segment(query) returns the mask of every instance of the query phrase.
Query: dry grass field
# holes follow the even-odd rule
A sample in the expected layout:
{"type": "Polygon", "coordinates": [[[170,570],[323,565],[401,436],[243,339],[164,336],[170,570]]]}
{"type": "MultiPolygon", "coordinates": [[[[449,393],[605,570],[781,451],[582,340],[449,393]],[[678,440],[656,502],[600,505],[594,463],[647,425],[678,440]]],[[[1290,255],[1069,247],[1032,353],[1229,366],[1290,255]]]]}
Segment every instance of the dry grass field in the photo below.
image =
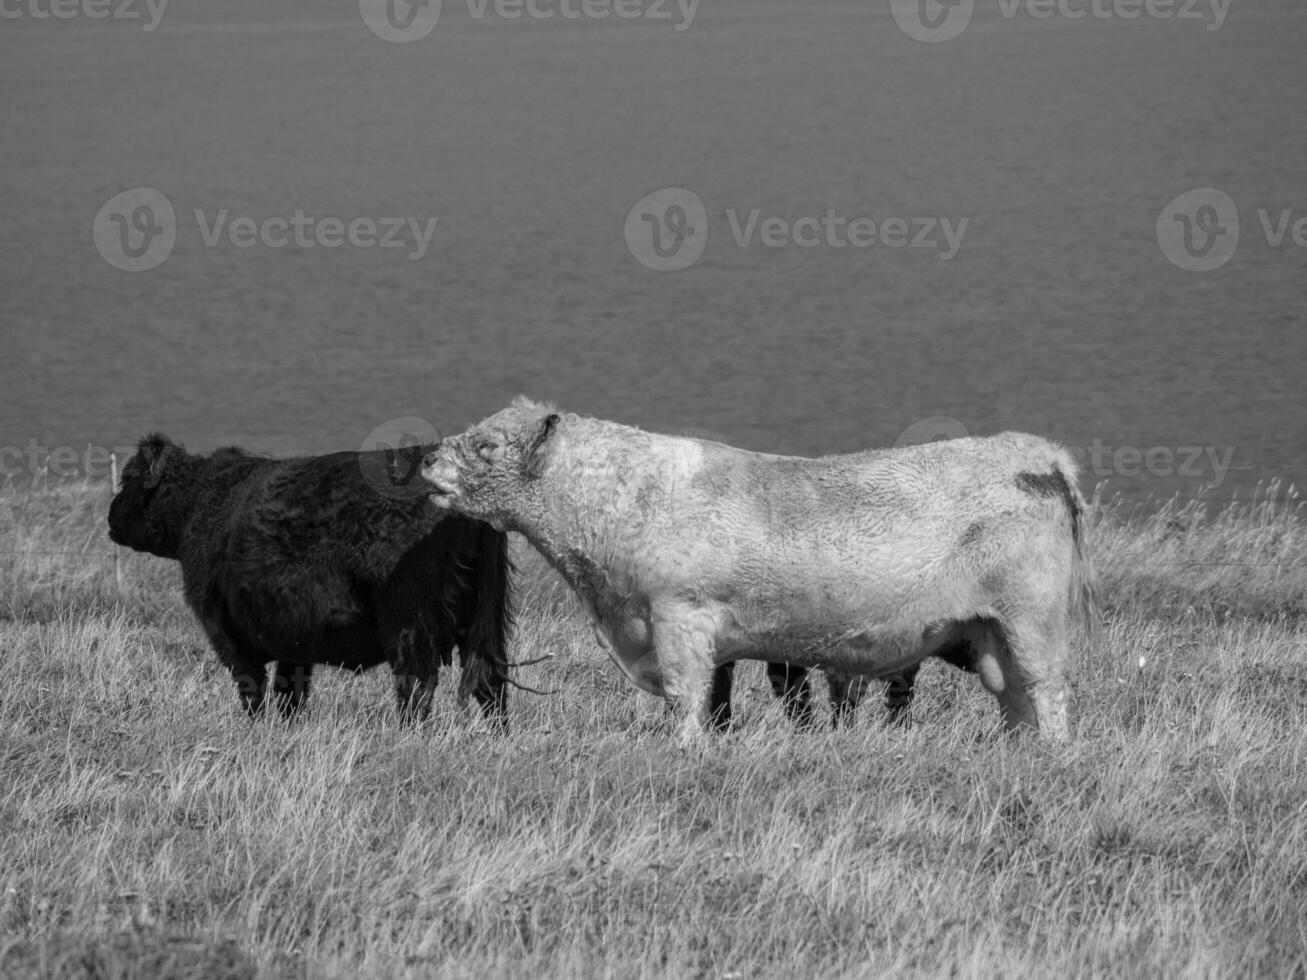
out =
{"type": "Polygon", "coordinates": [[[1275,490],[1245,506],[1168,508],[1138,521],[1100,502],[1094,542],[1105,614],[1097,648],[1077,654],[1072,743],[1062,748],[997,734],[998,708],[972,677],[935,664],[922,671],[913,728],[889,729],[869,702],[852,730],[793,732],[771,699],[759,664],[740,669],[736,730],[691,753],[678,748],[662,705],[632,690],[597,649],[565,590],[524,552],[516,656],[553,656],[518,678],[551,694],[513,693],[510,736],[489,733],[444,685],[430,724],[411,729],[397,725],[384,670],[358,679],[324,669],[305,716],[289,725],[270,717],[250,724],[181,599],[177,565],[123,551],[119,583],[104,527],[108,488],[78,484],[0,494],[0,977],[560,977],[615,976],[1305,977],[1307,955],[1307,514],[1275,490]]]}

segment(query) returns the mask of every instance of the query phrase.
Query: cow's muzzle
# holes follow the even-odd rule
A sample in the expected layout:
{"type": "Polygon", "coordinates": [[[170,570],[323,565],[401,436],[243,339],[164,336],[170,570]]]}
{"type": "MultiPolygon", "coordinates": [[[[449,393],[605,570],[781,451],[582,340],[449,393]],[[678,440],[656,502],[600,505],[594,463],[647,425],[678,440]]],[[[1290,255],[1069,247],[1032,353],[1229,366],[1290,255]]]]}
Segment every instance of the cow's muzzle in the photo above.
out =
{"type": "Polygon", "coordinates": [[[437,499],[455,494],[458,488],[458,470],[452,462],[443,456],[439,449],[424,457],[421,475],[431,486],[433,498],[437,499]]]}

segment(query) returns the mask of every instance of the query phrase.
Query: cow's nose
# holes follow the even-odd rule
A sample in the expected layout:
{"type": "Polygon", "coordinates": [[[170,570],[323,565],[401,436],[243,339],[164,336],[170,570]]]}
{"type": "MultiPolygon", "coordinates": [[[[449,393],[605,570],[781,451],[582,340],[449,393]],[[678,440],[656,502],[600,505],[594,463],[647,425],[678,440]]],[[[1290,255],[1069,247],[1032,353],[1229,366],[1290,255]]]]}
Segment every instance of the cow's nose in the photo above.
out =
{"type": "Polygon", "coordinates": [[[440,493],[449,493],[456,471],[450,460],[439,452],[435,450],[424,458],[421,476],[440,493]]]}

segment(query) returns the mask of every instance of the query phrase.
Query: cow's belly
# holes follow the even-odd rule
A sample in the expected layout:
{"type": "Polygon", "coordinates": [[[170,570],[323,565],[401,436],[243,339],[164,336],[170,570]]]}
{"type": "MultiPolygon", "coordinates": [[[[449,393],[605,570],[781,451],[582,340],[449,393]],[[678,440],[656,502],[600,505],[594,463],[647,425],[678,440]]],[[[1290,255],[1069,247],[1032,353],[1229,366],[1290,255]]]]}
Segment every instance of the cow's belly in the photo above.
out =
{"type": "MultiPolygon", "coordinates": [[[[664,696],[665,684],[651,625],[654,609],[659,619],[684,617],[684,626],[697,634],[701,629],[711,634],[713,660],[718,663],[739,659],[775,660],[869,676],[890,676],[930,655],[941,631],[976,615],[972,590],[947,587],[930,563],[880,564],[872,575],[866,567],[846,567],[837,562],[818,569],[765,563],[751,555],[726,569],[700,565],[693,591],[685,587],[685,567],[677,567],[662,550],[641,566],[611,570],[607,583],[612,592],[581,592],[601,646],[632,683],[653,695],[664,696]],[[696,601],[685,601],[686,591],[697,592],[696,601]]],[[[675,660],[679,651],[668,650],[661,653],[675,660]]]]}
{"type": "Polygon", "coordinates": [[[324,631],[317,654],[318,662],[350,670],[366,670],[387,661],[386,654],[381,644],[374,624],[366,622],[346,627],[330,628],[324,631]]]}
{"type": "Polygon", "coordinates": [[[882,583],[882,590],[859,590],[839,587],[799,589],[781,588],[765,592],[748,602],[723,604],[718,614],[717,661],[739,658],[774,660],[872,676],[890,676],[931,654],[953,627],[984,613],[970,593],[908,582],[882,583]]]}
{"type": "Polygon", "coordinates": [[[718,640],[716,659],[720,662],[736,659],[754,659],[784,661],[798,665],[873,676],[892,675],[927,656],[932,651],[921,630],[899,626],[832,628],[829,623],[807,627],[797,626],[785,629],[773,629],[760,632],[732,632],[718,640]]]}

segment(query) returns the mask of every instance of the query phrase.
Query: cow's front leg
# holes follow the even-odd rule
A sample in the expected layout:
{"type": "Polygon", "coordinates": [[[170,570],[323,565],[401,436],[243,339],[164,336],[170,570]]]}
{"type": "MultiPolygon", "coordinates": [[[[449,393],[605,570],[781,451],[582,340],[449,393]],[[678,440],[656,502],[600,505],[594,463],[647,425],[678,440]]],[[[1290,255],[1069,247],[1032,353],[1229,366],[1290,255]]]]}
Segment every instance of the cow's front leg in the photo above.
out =
{"type": "Polygon", "coordinates": [[[310,691],[313,665],[278,661],[276,665],[273,681],[273,688],[277,706],[285,718],[291,719],[300,711],[310,691]]]}
{"type": "Polygon", "coordinates": [[[257,716],[263,709],[267,683],[267,665],[263,660],[251,655],[228,663],[229,670],[236,684],[240,700],[247,714],[251,717],[257,716]]]}
{"type": "Polygon", "coordinates": [[[255,649],[242,641],[240,632],[233,627],[223,610],[221,598],[211,596],[209,601],[197,608],[201,623],[219,660],[229,671],[235,683],[242,706],[250,717],[256,717],[262,710],[267,686],[267,660],[255,649]]]}
{"type": "Polygon", "coordinates": [[[710,732],[712,723],[713,653],[714,649],[713,632],[700,613],[675,611],[667,615],[655,617],[653,625],[653,645],[663,683],[664,695],[673,706],[680,720],[679,739],[682,745],[697,744],[710,732]]]}

